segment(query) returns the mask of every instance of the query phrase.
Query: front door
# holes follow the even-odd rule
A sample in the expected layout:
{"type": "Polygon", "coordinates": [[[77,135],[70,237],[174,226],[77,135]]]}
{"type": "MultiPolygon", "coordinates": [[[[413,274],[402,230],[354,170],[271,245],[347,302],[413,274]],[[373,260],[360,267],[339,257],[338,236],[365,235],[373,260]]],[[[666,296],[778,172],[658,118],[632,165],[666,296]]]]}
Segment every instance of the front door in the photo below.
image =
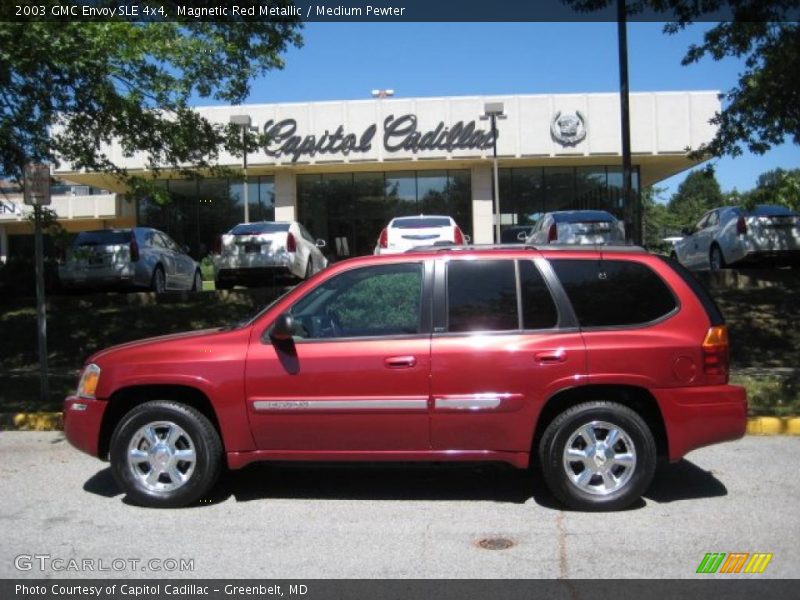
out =
{"type": "Polygon", "coordinates": [[[339,452],[380,450],[401,451],[428,450],[430,443],[428,413],[430,362],[430,320],[424,307],[429,301],[423,285],[425,265],[422,261],[354,268],[324,281],[293,305],[290,311],[294,321],[294,338],[285,342],[272,341],[267,337],[252,340],[246,366],[246,393],[251,426],[257,447],[262,450],[298,450],[339,452]]]}

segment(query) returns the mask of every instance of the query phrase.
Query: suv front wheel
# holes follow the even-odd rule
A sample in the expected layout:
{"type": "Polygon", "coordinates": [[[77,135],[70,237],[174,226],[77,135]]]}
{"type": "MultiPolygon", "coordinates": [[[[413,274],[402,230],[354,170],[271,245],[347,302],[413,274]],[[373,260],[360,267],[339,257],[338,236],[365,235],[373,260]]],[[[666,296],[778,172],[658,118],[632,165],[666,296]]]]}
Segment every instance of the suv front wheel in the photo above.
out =
{"type": "Polygon", "coordinates": [[[638,499],[652,481],[656,463],[656,447],[652,433],[641,416],[626,406],[611,402],[595,401],[577,405],[558,415],[546,429],[540,443],[539,455],[545,480],[552,493],[567,506],[574,509],[594,511],[623,509],[638,499]]]}
{"type": "Polygon", "coordinates": [[[116,482],[134,503],[150,507],[179,507],[193,503],[209,492],[219,476],[222,464],[222,445],[216,430],[207,417],[190,406],[170,401],[151,401],[138,406],[125,415],[114,431],[110,446],[110,458],[112,473],[116,482]]]}

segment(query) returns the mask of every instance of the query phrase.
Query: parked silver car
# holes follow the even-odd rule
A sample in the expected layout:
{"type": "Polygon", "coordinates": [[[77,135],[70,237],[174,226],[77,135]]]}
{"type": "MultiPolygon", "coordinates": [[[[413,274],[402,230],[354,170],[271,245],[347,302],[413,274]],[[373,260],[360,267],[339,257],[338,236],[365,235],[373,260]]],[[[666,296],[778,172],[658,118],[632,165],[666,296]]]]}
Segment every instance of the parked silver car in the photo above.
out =
{"type": "Polygon", "coordinates": [[[465,235],[452,217],[436,215],[419,215],[393,218],[381,232],[374,250],[375,255],[402,253],[416,247],[438,245],[462,245],[469,242],[469,236],[465,235]]]}
{"type": "Polygon", "coordinates": [[[800,216],[789,208],[777,205],[757,205],[753,210],[747,210],[736,206],[716,208],[706,212],[693,228],[684,230],[686,237],[675,243],[673,256],[686,267],[695,270],[717,270],[726,266],[752,264],[760,262],[771,264],[800,264],[800,216]]]}
{"type": "Polygon", "coordinates": [[[59,266],[59,279],[63,288],[116,287],[129,287],[146,288],[156,292],[163,292],[167,290],[202,290],[202,279],[198,264],[186,252],[186,248],[180,246],[165,233],[152,228],[134,227],[136,228],[98,230],[79,232],[68,250],[64,264],[59,266]]]}
{"type": "Polygon", "coordinates": [[[625,234],[624,223],[606,211],[598,210],[574,210],[572,211],[557,211],[544,213],[525,242],[529,244],[620,244],[625,242],[625,234]]]}
{"type": "Polygon", "coordinates": [[[315,240],[302,224],[295,222],[283,222],[261,221],[237,225],[221,237],[220,253],[214,258],[216,289],[227,289],[236,284],[260,284],[271,283],[276,276],[289,275],[302,279],[307,278],[328,266],[327,260],[320,250],[327,244],[324,240],[315,240]]]}

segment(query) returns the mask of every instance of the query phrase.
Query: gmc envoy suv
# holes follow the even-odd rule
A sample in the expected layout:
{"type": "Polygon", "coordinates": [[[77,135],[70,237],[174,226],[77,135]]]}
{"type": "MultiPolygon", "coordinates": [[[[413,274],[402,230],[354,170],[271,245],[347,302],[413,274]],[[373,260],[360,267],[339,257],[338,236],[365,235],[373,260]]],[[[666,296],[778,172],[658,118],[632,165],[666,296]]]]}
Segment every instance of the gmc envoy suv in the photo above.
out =
{"type": "Polygon", "coordinates": [[[728,385],[728,335],[722,316],[704,289],[677,263],[633,247],[501,247],[432,248],[406,254],[357,258],[337,263],[294,288],[251,319],[232,327],[171,335],[121,345],[93,354],[82,369],[76,394],[65,399],[65,432],[73,446],[110,462],[114,478],[132,502],[154,507],[177,507],[196,502],[210,491],[223,468],[237,469],[255,461],[492,461],[524,468],[535,463],[555,496],[567,506],[581,510],[617,510],[636,501],[651,483],[658,459],[676,461],[695,448],[741,437],[745,432],[747,403],[744,388],[728,385]]]}

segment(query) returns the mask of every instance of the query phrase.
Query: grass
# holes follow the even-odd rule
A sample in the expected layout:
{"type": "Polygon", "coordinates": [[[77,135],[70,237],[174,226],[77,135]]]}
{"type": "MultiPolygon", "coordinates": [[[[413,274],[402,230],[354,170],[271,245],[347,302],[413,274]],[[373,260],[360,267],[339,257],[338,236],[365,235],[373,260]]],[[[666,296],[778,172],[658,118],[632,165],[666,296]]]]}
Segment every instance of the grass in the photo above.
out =
{"type": "Polygon", "coordinates": [[[734,374],[731,379],[731,383],[744,386],[747,390],[749,412],[753,416],[771,415],[780,416],[795,416],[800,415],[800,371],[792,370],[782,370],[753,375],[746,372],[734,374]]]}

